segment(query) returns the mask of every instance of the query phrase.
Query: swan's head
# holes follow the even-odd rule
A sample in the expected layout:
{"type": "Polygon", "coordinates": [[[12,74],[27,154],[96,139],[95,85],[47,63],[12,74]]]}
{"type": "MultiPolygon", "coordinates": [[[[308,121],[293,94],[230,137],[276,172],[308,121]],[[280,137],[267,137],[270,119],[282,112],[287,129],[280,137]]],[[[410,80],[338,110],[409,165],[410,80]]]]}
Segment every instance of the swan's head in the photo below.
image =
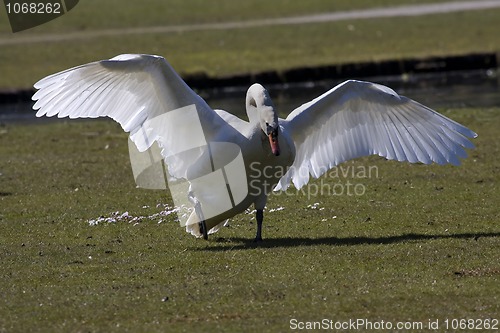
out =
{"type": "Polygon", "coordinates": [[[261,84],[254,84],[247,90],[246,105],[247,114],[251,123],[259,123],[263,132],[268,138],[272,152],[275,156],[279,156],[280,152],[278,141],[279,125],[277,113],[276,113],[271,99],[267,90],[261,84]]]}

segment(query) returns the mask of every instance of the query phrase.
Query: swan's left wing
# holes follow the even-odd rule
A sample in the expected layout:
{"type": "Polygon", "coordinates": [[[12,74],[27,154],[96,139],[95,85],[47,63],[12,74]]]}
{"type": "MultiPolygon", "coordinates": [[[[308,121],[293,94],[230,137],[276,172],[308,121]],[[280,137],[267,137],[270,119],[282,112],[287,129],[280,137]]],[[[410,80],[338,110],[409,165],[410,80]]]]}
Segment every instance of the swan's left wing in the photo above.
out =
{"type": "Polygon", "coordinates": [[[298,189],[308,182],[310,175],[316,178],[340,163],[355,158],[375,154],[392,160],[416,162],[460,165],[460,158],[467,157],[464,148],[471,148],[475,146],[467,139],[477,137],[476,133],[456,122],[408,98],[399,95],[390,88],[374,83],[350,80],[340,84],[324,94],[294,110],[282,123],[283,130],[290,134],[296,146],[296,157],[292,166],[277,185],[276,190],[286,189],[291,180],[298,189]]]}
{"type": "MultiPolygon", "coordinates": [[[[222,135],[230,136],[238,134],[222,118],[207,105],[205,101],[189,88],[163,57],[150,55],[124,54],[108,60],[99,61],[83,65],[46,77],[35,84],[37,91],[33,97],[36,102],[33,108],[38,111],[37,116],[53,116],[75,118],[92,118],[108,116],[118,122],[126,132],[130,132],[130,137],[140,153],[154,148],[155,141],[160,148],[161,154],[168,164],[169,173],[177,178],[185,178],[189,168],[202,153],[189,149],[200,147],[222,135]]],[[[152,161],[157,162],[162,158],[152,156],[152,161]]]]}

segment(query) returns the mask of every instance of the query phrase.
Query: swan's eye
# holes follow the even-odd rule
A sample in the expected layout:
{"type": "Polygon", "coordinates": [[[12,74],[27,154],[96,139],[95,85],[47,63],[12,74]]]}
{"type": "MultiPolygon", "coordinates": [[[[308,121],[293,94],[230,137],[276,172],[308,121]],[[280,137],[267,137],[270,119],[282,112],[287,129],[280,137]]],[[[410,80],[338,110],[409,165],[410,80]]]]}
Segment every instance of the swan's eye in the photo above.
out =
{"type": "Polygon", "coordinates": [[[255,99],[251,99],[250,101],[250,105],[254,107],[257,107],[255,99]]]}

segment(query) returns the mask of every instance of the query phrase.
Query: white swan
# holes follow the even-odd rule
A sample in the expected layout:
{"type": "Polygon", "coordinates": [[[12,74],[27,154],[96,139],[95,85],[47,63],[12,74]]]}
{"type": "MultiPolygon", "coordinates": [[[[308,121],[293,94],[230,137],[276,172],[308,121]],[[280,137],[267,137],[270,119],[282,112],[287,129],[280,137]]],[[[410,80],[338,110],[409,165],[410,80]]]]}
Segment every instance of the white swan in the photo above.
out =
{"type": "Polygon", "coordinates": [[[187,230],[197,236],[207,237],[207,232],[223,221],[243,211],[251,205],[255,204],[257,223],[256,240],[261,240],[263,211],[270,190],[285,190],[292,182],[297,189],[308,183],[311,174],[315,179],[339,163],[358,157],[375,154],[391,159],[401,161],[458,165],[466,155],[464,148],[475,147],[468,139],[478,136],[473,131],[438,113],[379,84],[350,80],[340,84],[322,95],[292,111],[286,119],[279,119],[268,92],[259,84],[254,84],[247,90],[246,103],[248,122],[224,111],[211,109],[204,100],[192,91],[161,56],[129,54],[87,64],[48,76],[35,84],[37,91],[34,95],[36,115],[80,118],[111,117],[121,125],[141,152],[152,149],[155,141],[161,149],[161,154],[168,167],[168,173],[177,179],[186,179],[189,183],[187,197],[194,208],[187,222],[187,230]]]}

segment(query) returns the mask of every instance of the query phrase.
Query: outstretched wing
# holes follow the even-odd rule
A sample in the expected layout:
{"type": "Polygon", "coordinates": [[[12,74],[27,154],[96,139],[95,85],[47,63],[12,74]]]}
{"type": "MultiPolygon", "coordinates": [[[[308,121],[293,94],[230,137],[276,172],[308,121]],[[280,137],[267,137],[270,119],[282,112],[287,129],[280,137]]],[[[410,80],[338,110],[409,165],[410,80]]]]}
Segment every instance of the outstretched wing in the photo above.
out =
{"type": "Polygon", "coordinates": [[[289,132],[296,146],[296,157],[292,166],[279,182],[276,189],[286,189],[291,180],[298,189],[308,182],[310,175],[316,178],[340,163],[358,157],[376,154],[393,160],[414,162],[460,165],[460,158],[467,157],[464,148],[475,147],[468,139],[478,136],[473,131],[419,103],[398,94],[388,87],[368,82],[350,80],[340,84],[324,94],[294,110],[282,124],[285,131],[289,132]]]}
{"type": "Polygon", "coordinates": [[[169,172],[176,177],[184,178],[187,169],[201,153],[177,154],[192,148],[198,147],[215,138],[225,130],[227,135],[235,134],[224,120],[207,105],[205,101],[190,89],[163,57],[150,55],[123,54],[111,59],[90,63],[48,76],[35,84],[37,91],[33,97],[36,102],[33,108],[38,111],[37,116],[53,116],[75,118],[93,118],[107,116],[118,122],[126,132],[130,132],[130,137],[140,152],[147,151],[156,140],[161,149],[161,153],[169,165],[169,172]]]}

